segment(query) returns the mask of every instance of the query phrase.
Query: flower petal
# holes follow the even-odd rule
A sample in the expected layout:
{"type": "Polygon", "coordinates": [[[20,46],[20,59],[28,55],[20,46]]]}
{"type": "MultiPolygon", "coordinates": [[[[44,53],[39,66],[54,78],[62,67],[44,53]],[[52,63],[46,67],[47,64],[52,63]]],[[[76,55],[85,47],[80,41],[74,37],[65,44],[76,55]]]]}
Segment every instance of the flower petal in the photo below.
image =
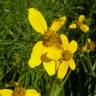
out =
{"type": "Polygon", "coordinates": [[[91,39],[89,37],[87,40],[87,43],[90,43],[91,41],[91,39]]]}
{"type": "Polygon", "coordinates": [[[79,20],[77,20],[83,24],[83,22],[85,18],[85,16],[84,15],[80,15],[79,18],[79,20]]]}
{"type": "Polygon", "coordinates": [[[87,32],[89,31],[89,26],[85,24],[82,24],[80,27],[81,30],[86,33],[87,32]]]}
{"type": "Polygon", "coordinates": [[[69,45],[69,49],[71,52],[72,53],[76,52],[78,47],[78,45],[76,41],[74,40],[72,40],[69,45]]]}
{"type": "Polygon", "coordinates": [[[66,16],[62,16],[64,17],[61,17],[53,22],[50,28],[51,31],[56,32],[66,23],[66,16]]]}
{"type": "Polygon", "coordinates": [[[42,41],[38,41],[40,42],[37,42],[33,48],[33,50],[31,54],[31,57],[28,63],[28,65],[32,68],[33,68],[41,64],[42,60],[41,62],[41,56],[45,53],[47,52],[46,46],[45,48],[42,43],[44,42],[42,41]]]}
{"type": "Polygon", "coordinates": [[[58,78],[62,79],[66,76],[68,69],[68,63],[64,61],[60,64],[60,66],[58,70],[58,78]]]}
{"type": "Polygon", "coordinates": [[[56,70],[55,69],[55,61],[51,60],[53,61],[47,62],[43,62],[44,67],[46,71],[48,74],[49,75],[51,76],[55,74],[56,70]]]}
{"type": "Polygon", "coordinates": [[[39,92],[38,92],[34,89],[30,89],[26,90],[26,95],[24,96],[41,96],[39,92]]]}
{"type": "Polygon", "coordinates": [[[0,89],[0,96],[12,96],[13,91],[10,89],[0,89]]]}
{"type": "Polygon", "coordinates": [[[56,66],[55,67],[56,71],[57,71],[60,65],[60,61],[58,61],[60,60],[56,61],[56,66]]]}
{"type": "Polygon", "coordinates": [[[76,29],[77,27],[78,26],[74,23],[72,24],[70,24],[69,27],[71,29],[76,29]]]}
{"type": "Polygon", "coordinates": [[[76,66],[76,65],[73,59],[70,59],[72,60],[68,61],[70,69],[75,70],[76,66]]]}
{"type": "Polygon", "coordinates": [[[62,50],[54,47],[50,47],[46,50],[48,50],[47,57],[51,59],[56,60],[60,59],[62,56],[62,50]]]}
{"type": "Polygon", "coordinates": [[[87,52],[87,44],[85,44],[82,48],[83,53],[84,52],[87,52]]]}
{"type": "Polygon", "coordinates": [[[29,12],[28,17],[30,23],[35,30],[40,33],[44,34],[45,31],[47,31],[47,26],[46,22],[44,18],[40,12],[34,8],[29,8],[29,12]]]}
{"type": "Polygon", "coordinates": [[[92,42],[90,38],[88,38],[85,43],[86,44],[82,47],[82,51],[85,52],[89,52],[92,51],[88,48],[88,44],[92,42]]]}
{"type": "Polygon", "coordinates": [[[69,42],[67,36],[62,34],[60,36],[62,42],[62,46],[64,50],[67,50],[69,46],[69,42]]]}

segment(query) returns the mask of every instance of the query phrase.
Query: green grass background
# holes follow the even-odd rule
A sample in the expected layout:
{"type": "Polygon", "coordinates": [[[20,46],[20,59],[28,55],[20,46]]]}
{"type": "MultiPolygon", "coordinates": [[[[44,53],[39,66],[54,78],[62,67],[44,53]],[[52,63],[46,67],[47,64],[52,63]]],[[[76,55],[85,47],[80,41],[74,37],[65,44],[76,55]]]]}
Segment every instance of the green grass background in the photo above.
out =
{"type": "MultiPolygon", "coordinates": [[[[49,95],[52,90],[55,91],[51,88],[56,88],[55,84],[59,85],[63,81],[57,80],[55,76],[51,77],[49,77],[43,68],[42,65],[37,68],[31,70],[28,66],[28,61],[30,57],[33,45],[39,40],[41,39],[41,35],[37,34],[32,28],[29,23],[28,18],[28,8],[33,7],[37,9],[42,13],[46,20],[48,24],[49,27],[55,18],[62,16],[66,14],[68,23],[63,27],[61,29],[59,32],[67,34],[71,40],[75,34],[74,31],[71,31],[67,29],[66,28],[74,19],[78,18],[79,15],[83,14],[87,17],[86,21],[89,26],[90,24],[90,31],[88,35],[88,37],[92,38],[92,40],[96,40],[96,0],[0,0],[0,88],[10,88],[11,83],[15,81],[19,81],[21,85],[25,88],[34,88],[38,90],[42,95],[43,96],[51,96],[51,95],[49,95]],[[70,31],[70,33],[67,33],[67,31],[70,31]]],[[[76,55],[77,60],[78,59],[76,62],[78,67],[76,71],[71,73],[67,81],[60,92],[61,93],[57,96],[96,96],[96,66],[96,49],[94,52],[90,53],[88,58],[87,59],[83,58],[79,53],[79,51],[76,55]],[[93,65],[95,66],[93,71],[91,70],[93,72],[90,72],[90,69],[86,63],[86,62],[89,57],[91,60],[93,65]],[[95,77],[93,74],[92,76],[94,70],[95,77]]],[[[82,38],[81,37],[78,42],[82,42],[82,38]]],[[[76,41],[77,40],[77,36],[75,36],[76,41]]],[[[52,96],[56,96],[57,95],[53,95],[52,96]]]]}

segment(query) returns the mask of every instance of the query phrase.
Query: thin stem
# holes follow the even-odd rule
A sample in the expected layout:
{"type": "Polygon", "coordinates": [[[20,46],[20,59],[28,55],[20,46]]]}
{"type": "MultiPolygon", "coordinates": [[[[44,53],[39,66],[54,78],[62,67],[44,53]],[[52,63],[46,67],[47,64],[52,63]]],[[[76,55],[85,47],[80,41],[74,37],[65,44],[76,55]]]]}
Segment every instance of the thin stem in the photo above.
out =
{"type": "Polygon", "coordinates": [[[70,74],[71,74],[72,70],[71,69],[68,73],[68,74],[64,80],[61,86],[63,87],[66,82],[67,81],[70,74]]]}
{"type": "Polygon", "coordinates": [[[91,75],[94,77],[95,75],[94,71],[93,71],[91,62],[90,57],[88,52],[87,55],[88,59],[87,57],[88,65],[88,66],[90,70],[91,75]]]}
{"type": "Polygon", "coordinates": [[[71,70],[70,70],[64,80],[60,85],[56,84],[56,81],[54,86],[53,84],[53,88],[52,88],[50,96],[58,96],[64,85],[68,79],[69,76],[71,72],[71,70]]]}

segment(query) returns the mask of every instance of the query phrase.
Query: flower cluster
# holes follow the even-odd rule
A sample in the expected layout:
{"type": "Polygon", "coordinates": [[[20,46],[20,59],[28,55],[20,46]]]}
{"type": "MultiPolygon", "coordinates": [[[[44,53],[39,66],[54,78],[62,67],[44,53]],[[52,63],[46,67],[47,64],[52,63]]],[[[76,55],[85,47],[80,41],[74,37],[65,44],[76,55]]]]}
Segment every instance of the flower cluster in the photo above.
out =
{"type": "MultiPolygon", "coordinates": [[[[79,45],[76,40],[71,40],[71,42],[65,34],[59,34],[58,32],[61,27],[63,27],[67,21],[67,17],[65,16],[59,17],[58,19],[54,20],[50,27],[49,28],[46,22],[46,21],[41,13],[37,9],[33,8],[29,8],[28,11],[29,11],[28,16],[29,21],[31,25],[36,32],[41,34],[43,38],[39,41],[33,46],[31,56],[28,62],[28,64],[30,68],[34,68],[40,65],[41,64],[43,64],[45,70],[49,76],[58,75],[56,76],[60,79],[66,78],[65,77],[69,69],[74,70],[76,69],[76,64],[74,58],[75,53],[78,49],[78,48],[79,45]]],[[[0,89],[0,96],[41,96],[39,92],[38,92],[34,89],[26,89],[22,87],[18,86],[18,83],[16,87],[13,91],[13,89],[0,89]]],[[[80,19],[74,20],[74,22],[67,27],[72,30],[73,29],[79,29],[86,34],[89,30],[89,26],[84,22],[85,18],[85,16],[84,15],[80,15],[79,18],[80,19]]],[[[85,39],[85,45],[81,48],[79,48],[81,51],[79,52],[84,52],[88,53],[95,50],[96,46],[95,42],[93,41],[89,38],[88,37],[86,41],[85,39]]]]}
{"type": "MultiPolygon", "coordinates": [[[[77,51],[78,45],[76,41],[74,40],[73,40],[69,43],[67,36],[63,34],[58,34],[57,31],[65,24],[67,20],[66,21],[66,16],[63,16],[57,19],[52,23],[51,27],[48,27],[46,22],[44,18],[40,12],[34,8],[30,8],[29,11],[28,17],[29,21],[32,26],[36,31],[37,32],[42,34],[43,36],[43,40],[37,42],[34,46],[32,50],[31,57],[28,63],[28,65],[32,68],[36,67],[37,66],[38,66],[43,63],[43,65],[45,69],[48,74],[48,75],[52,76],[57,73],[58,77],[58,78],[63,79],[65,76],[67,72],[69,67],[73,70],[75,70],[76,66],[75,61],[73,59],[73,54],[77,51]]],[[[71,24],[70,26],[72,26],[71,24]]]]}

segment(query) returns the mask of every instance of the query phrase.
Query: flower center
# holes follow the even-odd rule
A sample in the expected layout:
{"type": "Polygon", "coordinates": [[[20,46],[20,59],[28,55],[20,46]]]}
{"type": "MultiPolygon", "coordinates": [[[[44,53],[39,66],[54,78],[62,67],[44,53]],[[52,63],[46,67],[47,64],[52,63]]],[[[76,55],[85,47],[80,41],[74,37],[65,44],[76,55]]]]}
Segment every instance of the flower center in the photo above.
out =
{"type": "Polygon", "coordinates": [[[25,96],[25,89],[21,87],[16,87],[15,91],[13,92],[12,96],[25,96]]]}
{"type": "Polygon", "coordinates": [[[95,44],[92,40],[89,44],[88,42],[87,48],[90,50],[93,50],[95,48],[95,44]]]}
{"type": "Polygon", "coordinates": [[[45,62],[50,62],[51,60],[51,59],[47,57],[47,53],[46,53],[41,56],[41,60],[45,62]]]}
{"type": "Polygon", "coordinates": [[[61,40],[59,36],[59,35],[54,32],[50,31],[46,32],[45,31],[44,38],[44,43],[43,41],[44,46],[49,47],[49,46],[53,46],[59,48],[61,48],[61,40]]]}
{"type": "Polygon", "coordinates": [[[69,50],[65,50],[63,53],[63,58],[65,61],[69,61],[73,56],[73,55],[69,50]]]}
{"type": "Polygon", "coordinates": [[[83,22],[77,21],[77,25],[80,26],[84,23],[83,22]]]}

